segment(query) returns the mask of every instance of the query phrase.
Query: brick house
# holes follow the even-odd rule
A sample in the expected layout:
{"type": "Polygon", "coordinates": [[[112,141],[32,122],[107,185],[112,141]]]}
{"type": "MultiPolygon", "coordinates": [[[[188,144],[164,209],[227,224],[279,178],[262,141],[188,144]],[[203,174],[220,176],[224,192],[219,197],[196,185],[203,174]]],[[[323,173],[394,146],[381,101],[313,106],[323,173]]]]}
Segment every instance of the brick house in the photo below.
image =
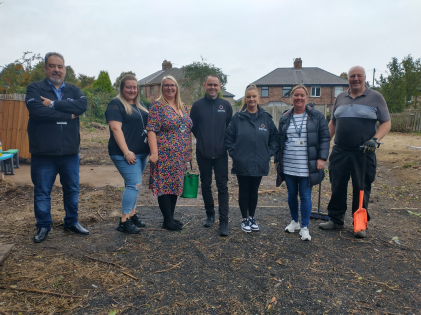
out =
{"type": "MultiPolygon", "coordinates": [[[[159,92],[162,78],[169,75],[174,77],[177,81],[180,86],[180,93],[182,101],[187,105],[191,105],[195,100],[193,99],[191,91],[189,89],[185,89],[181,87],[184,79],[184,74],[182,68],[172,67],[172,63],[170,61],[164,60],[162,64],[162,70],[157,71],[142,79],[138,80],[138,84],[140,91],[141,95],[152,101],[156,100],[159,96],[159,92]]],[[[234,102],[234,95],[226,91],[221,91],[223,98],[230,102],[232,105],[234,102]]]]}
{"type": "Polygon", "coordinates": [[[348,88],[348,81],[342,78],[324,70],[316,67],[302,67],[302,59],[297,57],[294,61],[294,67],[290,68],[278,68],[259,79],[253,82],[258,88],[261,95],[261,101],[262,105],[272,102],[283,102],[291,104],[290,93],[292,87],[298,84],[302,84],[307,87],[310,95],[308,99],[308,103],[314,103],[317,105],[328,105],[329,109],[334,104],[337,95],[348,88]]]}

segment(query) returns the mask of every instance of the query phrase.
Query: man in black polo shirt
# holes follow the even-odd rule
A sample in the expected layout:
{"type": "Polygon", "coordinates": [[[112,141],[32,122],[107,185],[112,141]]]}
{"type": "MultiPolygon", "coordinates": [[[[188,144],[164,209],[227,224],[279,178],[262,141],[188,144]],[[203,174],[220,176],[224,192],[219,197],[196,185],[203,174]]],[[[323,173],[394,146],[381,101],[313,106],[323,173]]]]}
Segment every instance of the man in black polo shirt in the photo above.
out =
{"type": "MultiPolygon", "coordinates": [[[[367,209],[371,190],[371,186],[375,179],[376,171],[376,159],[375,150],[379,141],[390,131],[391,125],[390,117],[386,102],[380,93],[365,86],[366,79],[365,70],[359,66],[355,66],[348,71],[349,89],[338,95],[335,102],[329,127],[331,138],[335,135],[334,145],[329,160],[329,171],[332,193],[328,207],[329,221],[318,226],[322,229],[344,229],[344,217],[347,207],[347,184],[351,176],[353,189],[352,209],[353,215],[359,206],[359,194],[362,178],[363,164],[366,160],[365,169],[364,194],[363,207],[367,209]],[[379,120],[380,126],[376,127],[379,120]]],[[[354,235],[361,238],[366,236],[365,230],[354,235]]],[[[370,221],[370,217],[367,210],[367,217],[370,221]]]]}
{"type": "Polygon", "coordinates": [[[225,145],[225,134],[226,128],[229,124],[232,117],[232,108],[230,103],[223,99],[219,98],[218,93],[221,87],[219,79],[216,75],[208,75],[204,81],[205,96],[201,99],[197,100],[192,106],[190,115],[193,122],[193,126],[192,131],[196,139],[196,155],[200,173],[202,194],[205,205],[207,218],[204,223],[205,228],[213,225],[215,218],[214,202],[211,188],[212,180],[212,167],[215,174],[216,185],[218,190],[219,216],[220,225],[219,232],[221,236],[228,236],[229,232],[228,223],[229,199],[227,183],[228,181],[228,157],[225,145]]]}

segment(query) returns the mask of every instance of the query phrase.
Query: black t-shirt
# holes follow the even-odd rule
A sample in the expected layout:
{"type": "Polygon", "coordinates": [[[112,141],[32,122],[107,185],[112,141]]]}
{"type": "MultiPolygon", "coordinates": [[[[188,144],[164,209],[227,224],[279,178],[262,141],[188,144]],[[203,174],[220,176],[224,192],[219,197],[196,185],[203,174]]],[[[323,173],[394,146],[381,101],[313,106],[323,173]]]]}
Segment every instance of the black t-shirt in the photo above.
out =
{"type": "Polygon", "coordinates": [[[257,116],[258,118],[259,111],[258,109],[255,113],[251,113],[248,111],[246,111],[249,116],[252,120],[252,121],[256,120],[257,116]]]}
{"type": "MultiPolygon", "coordinates": [[[[150,152],[149,145],[145,141],[147,134],[145,134],[148,118],[148,113],[138,108],[134,105],[132,105],[132,114],[128,115],[125,110],[124,106],[120,100],[115,97],[108,105],[105,115],[107,122],[111,120],[122,122],[122,129],[126,143],[130,151],[132,151],[135,155],[140,154],[146,154],[150,152]],[[141,122],[143,117],[143,123],[141,122]]],[[[116,142],[111,129],[110,130],[110,137],[108,145],[108,150],[110,155],[124,155],[116,142]]]]}

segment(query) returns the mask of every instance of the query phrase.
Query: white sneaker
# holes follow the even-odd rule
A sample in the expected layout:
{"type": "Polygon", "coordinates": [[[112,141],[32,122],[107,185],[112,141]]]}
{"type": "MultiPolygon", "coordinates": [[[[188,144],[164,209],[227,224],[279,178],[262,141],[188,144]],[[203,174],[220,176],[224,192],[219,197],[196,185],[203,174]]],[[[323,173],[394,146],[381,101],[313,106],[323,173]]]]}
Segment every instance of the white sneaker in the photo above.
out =
{"type": "Polygon", "coordinates": [[[292,233],[296,231],[300,230],[301,226],[300,228],[300,223],[296,222],[293,219],[291,222],[285,229],[286,232],[292,233]]]}
{"type": "Polygon", "coordinates": [[[252,231],[259,231],[259,227],[256,222],[254,218],[255,217],[250,217],[249,220],[250,226],[252,231]]]}
{"type": "Polygon", "coordinates": [[[304,227],[303,229],[302,227],[299,233],[300,237],[301,235],[301,240],[304,240],[311,241],[311,237],[309,233],[309,231],[307,227],[304,227]]]}
{"type": "Polygon", "coordinates": [[[241,229],[245,232],[247,233],[252,231],[251,228],[250,223],[248,218],[247,218],[243,220],[241,224],[241,229]]]}

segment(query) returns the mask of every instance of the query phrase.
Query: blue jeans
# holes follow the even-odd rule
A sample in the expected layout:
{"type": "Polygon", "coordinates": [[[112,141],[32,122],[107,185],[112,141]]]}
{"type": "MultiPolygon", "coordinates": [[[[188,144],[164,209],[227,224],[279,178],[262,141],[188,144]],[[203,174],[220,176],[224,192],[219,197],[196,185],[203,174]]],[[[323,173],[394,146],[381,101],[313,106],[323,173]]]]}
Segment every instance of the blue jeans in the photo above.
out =
{"type": "Polygon", "coordinates": [[[63,192],[63,201],[65,212],[64,224],[67,226],[74,226],[78,221],[78,209],[79,187],[79,169],[80,161],[78,153],[73,155],[56,156],[40,155],[32,155],[31,160],[31,177],[34,188],[34,211],[37,222],[37,228],[46,228],[49,230],[52,223],[51,210],[51,198],[50,196],[57,174],[59,174],[63,192]]]}
{"type": "Polygon", "coordinates": [[[146,166],[148,154],[140,154],[136,156],[136,164],[129,164],[126,160],[124,156],[118,155],[111,155],[110,157],[119,172],[123,178],[125,183],[125,188],[122,199],[122,211],[125,215],[131,213],[132,209],[135,209],[137,201],[139,189],[141,188],[142,180],[142,174],[146,166]]]}
{"type": "Polygon", "coordinates": [[[298,199],[297,197],[299,192],[301,204],[300,206],[301,212],[301,227],[308,227],[312,208],[311,195],[312,187],[309,187],[309,177],[301,177],[284,174],[288,192],[288,203],[292,219],[297,223],[299,219],[298,210],[298,199]]]}

